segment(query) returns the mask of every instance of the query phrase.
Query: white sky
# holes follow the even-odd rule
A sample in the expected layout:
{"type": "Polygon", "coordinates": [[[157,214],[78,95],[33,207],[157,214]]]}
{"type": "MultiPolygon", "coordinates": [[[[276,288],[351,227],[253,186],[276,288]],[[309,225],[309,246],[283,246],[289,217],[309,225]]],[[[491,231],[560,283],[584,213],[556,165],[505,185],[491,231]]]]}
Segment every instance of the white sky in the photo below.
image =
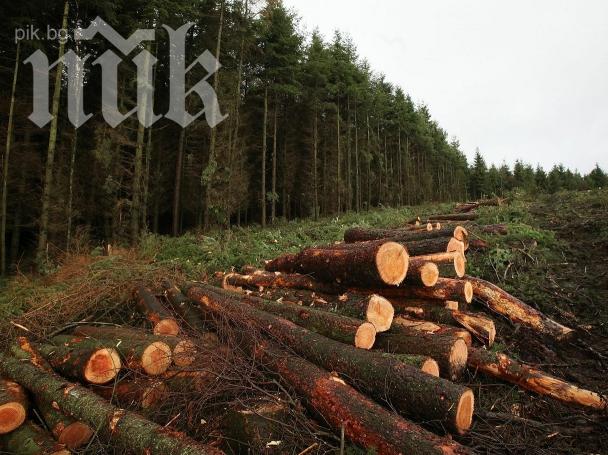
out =
{"type": "Polygon", "coordinates": [[[547,169],[557,162],[586,173],[597,163],[608,171],[608,1],[602,0],[416,0],[284,0],[285,4],[299,14],[303,28],[311,32],[316,26],[326,38],[331,38],[335,29],[350,34],[361,56],[367,58],[375,71],[384,73],[389,81],[404,88],[415,101],[427,103],[433,117],[451,136],[457,136],[467,157],[472,157],[477,146],[489,163],[500,164],[504,161],[511,165],[519,158],[533,165],[540,164],[547,169]]]}

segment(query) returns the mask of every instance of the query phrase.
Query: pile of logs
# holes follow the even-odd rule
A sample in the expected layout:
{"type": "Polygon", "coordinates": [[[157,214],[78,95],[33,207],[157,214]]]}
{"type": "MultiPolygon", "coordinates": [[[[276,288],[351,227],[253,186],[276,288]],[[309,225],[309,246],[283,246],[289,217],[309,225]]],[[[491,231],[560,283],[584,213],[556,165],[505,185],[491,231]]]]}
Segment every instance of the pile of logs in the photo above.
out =
{"type": "MultiPolygon", "coordinates": [[[[573,332],[491,283],[466,274],[469,233],[462,225],[447,227],[437,220],[455,219],[437,216],[424,220],[413,220],[411,226],[395,229],[347,229],[342,243],[312,247],[267,261],[263,270],[251,267],[222,275],[222,288],[203,283],[184,283],[178,288],[168,281],[163,282],[164,300],[144,285],[134,290],[134,307],[146,319],[149,330],[103,323],[76,323],[64,332],[37,344],[21,337],[8,353],[0,353],[0,448],[18,454],[23,446],[34,447],[29,453],[62,454],[86,446],[94,435],[141,454],[222,454],[215,446],[201,444],[185,435],[168,430],[124,408],[154,409],[172,392],[203,393],[213,381],[222,381],[221,373],[206,352],[215,352],[227,358],[234,355],[209,327],[226,321],[237,330],[242,349],[303,399],[303,403],[337,433],[341,433],[353,443],[382,454],[458,454],[470,451],[445,433],[464,435],[471,427],[475,408],[473,391],[459,382],[467,368],[569,404],[600,410],[606,409],[606,403],[598,394],[580,388],[492,350],[497,333],[491,314],[500,315],[513,323],[554,339],[566,339],[573,332]],[[484,304],[485,313],[471,311],[472,301],[484,304]],[[204,372],[191,366],[205,365],[204,372]]],[[[463,210],[456,218],[472,214],[463,210]]]]}

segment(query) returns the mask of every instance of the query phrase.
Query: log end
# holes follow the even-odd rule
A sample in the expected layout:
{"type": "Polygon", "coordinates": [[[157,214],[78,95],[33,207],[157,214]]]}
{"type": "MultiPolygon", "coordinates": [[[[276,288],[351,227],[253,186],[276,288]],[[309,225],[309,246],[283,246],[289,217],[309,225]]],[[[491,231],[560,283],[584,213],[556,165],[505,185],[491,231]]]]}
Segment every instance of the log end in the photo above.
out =
{"type": "Polygon", "coordinates": [[[366,349],[368,350],[372,348],[375,342],[377,330],[373,324],[369,322],[364,322],[366,323],[361,324],[357,330],[355,337],[355,345],[357,348],[366,349]]]}
{"type": "Polygon", "coordinates": [[[173,362],[176,366],[183,367],[190,366],[195,360],[195,356],[197,351],[196,346],[192,341],[188,340],[183,340],[178,342],[173,350],[173,362]]]}
{"type": "Polygon", "coordinates": [[[472,283],[469,281],[465,281],[464,286],[464,296],[465,300],[467,303],[471,303],[473,298],[474,293],[472,283]]]}
{"type": "Polygon", "coordinates": [[[153,332],[156,335],[160,335],[177,336],[179,333],[179,326],[177,322],[173,319],[163,319],[158,322],[154,327],[153,332]]]}
{"type": "Polygon", "coordinates": [[[432,376],[439,377],[439,366],[437,362],[433,359],[429,358],[423,362],[421,366],[421,371],[428,374],[432,376]]]}
{"type": "Polygon", "coordinates": [[[172,357],[170,347],[165,343],[156,341],[152,343],[144,349],[141,359],[142,367],[147,374],[154,376],[162,374],[168,369],[172,362],[172,357]]]}
{"type": "Polygon", "coordinates": [[[0,434],[5,434],[10,432],[21,426],[24,422],[26,417],[26,410],[22,403],[15,402],[9,402],[0,406],[0,434]]]}
{"type": "Polygon", "coordinates": [[[472,423],[472,419],[474,411],[474,396],[473,392],[468,388],[462,395],[459,400],[456,411],[455,421],[455,425],[457,430],[459,434],[464,434],[469,430],[472,423]]]}
{"type": "Polygon", "coordinates": [[[459,309],[459,305],[458,301],[454,301],[448,300],[449,301],[445,301],[445,308],[451,310],[457,310],[459,309]]]}
{"type": "Polygon", "coordinates": [[[427,231],[431,231],[433,230],[433,226],[432,223],[427,223],[426,228],[427,231]]]}
{"type": "Polygon", "coordinates": [[[465,251],[465,247],[463,242],[454,238],[452,238],[448,243],[446,250],[446,252],[450,253],[451,252],[460,252],[464,257],[465,251]]]}
{"type": "Polygon", "coordinates": [[[59,443],[64,445],[69,449],[77,449],[87,444],[94,434],[94,430],[86,424],[79,421],[77,421],[65,427],[57,439],[59,443]]]}
{"type": "Polygon", "coordinates": [[[85,367],[84,376],[87,381],[92,384],[104,384],[114,379],[122,367],[120,356],[116,350],[111,348],[103,348],[95,351],[90,357],[85,367]]]}
{"type": "Polygon", "coordinates": [[[457,254],[454,258],[454,261],[453,261],[455,273],[457,277],[461,278],[465,275],[466,271],[466,260],[465,256],[461,254],[457,254]]]}
{"type": "Polygon", "coordinates": [[[434,286],[437,282],[439,278],[439,268],[435,263],[431,262],[427,262],[420,267],[420,278],[424,286],[429,287],[434,286]]]}
{"type": "Polygon", "coordinates": [[[434,228],[436,230],[440,230],[442,227],[440,222],[436,222],[434,228]]]}
{"type": "Polygon", "coordinates": [[[468,238],[468,232],[464,227],[460,226],[456,226],[454,230],[453,237],[460,241],[461,241],[466,245],[468,238]]]}
{"type": "Polygon", "coordinates": [[[373,324],[377,332],[383,332],[389,330],[392,324],[394,316],[394,307],[388,300],[381,296],[374,294],[369,298],[369,301],[366,312],[366,317],[367,321],[373,324]]]}
{"type": "Polygon", "coordinates": [[[449,373],[450,379],[455,380],[459,378],[461,374],[464,370],[466,366],[468,357],[468,347],[466,342],[462,338],[458,338],[453,344],[450,351],[449,355],[449,359],[450,371],[449,373]]]}
{"type": "Polygon", "coordinates": [[[390,285],[396,285],[401,283],[404,279],[407,273],[409,262],[409,255],[403,246],[395,242],[386,242],[380,246],[376,255],[376,264],[379,275],[383,282],[390,285]]]}

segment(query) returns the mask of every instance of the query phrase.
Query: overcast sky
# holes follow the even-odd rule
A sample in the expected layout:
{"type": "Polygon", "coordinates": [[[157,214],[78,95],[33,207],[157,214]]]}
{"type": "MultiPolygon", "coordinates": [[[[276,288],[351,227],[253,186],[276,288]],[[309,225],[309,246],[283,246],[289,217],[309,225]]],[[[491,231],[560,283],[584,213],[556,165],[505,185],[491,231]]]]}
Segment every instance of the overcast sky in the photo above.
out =
{"type": "Polygon", "coordinates": [[[500,0],[284,0],[301,18],[301,26],[311,32],[316,26],[325,37],[331,38],[335,29],[350,34],[361,56],[367,58],[375,71],[384,73],[389,81],[402,87],[417,101],[428,104],[432,115],[451,137],[456,136],[468,157],[472,157],[477,146],[490,164],[513,163],[517,158],[549,168],[557,162],[586,173],[597,163],[608,171],[608,0],[524,0],[508,1],[500,0]]]}

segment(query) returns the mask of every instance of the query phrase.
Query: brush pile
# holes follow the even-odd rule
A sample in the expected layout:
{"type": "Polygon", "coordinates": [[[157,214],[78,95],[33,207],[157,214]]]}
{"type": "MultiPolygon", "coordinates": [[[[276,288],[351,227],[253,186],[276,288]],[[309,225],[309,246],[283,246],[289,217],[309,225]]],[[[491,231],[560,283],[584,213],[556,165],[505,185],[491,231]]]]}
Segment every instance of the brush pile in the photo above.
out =
{"type": "MultiPolygon", "coordinates": [[[[309,412],[306,418],[316,418],[354,444],[385,454],[469,454],[469,449],[455,440],[470,430],[475,409],[473,392],[461,382],[467,368],[569,404],[595,410],[606,410],[606,402],[599,396],[492,350],[497,331],[493,314],[554,340],[565,340],[574,332],[491,283],[466,274],[469,232],[462,223],[475,218],[474,207],[452,214],[412,220],[412,224],[394,229],[353,228],[345,231],[344,242],[307,248],[296,254],[285,254],[267,262],[263,270],[247,266],[238,273],[221,274],[222,288],[201,282],[182,283],[179,288],[166,279],[159,294],[142,284],[134,290],[133,306],[148,322],[148,330],[100,321],[75,323],[39,343],[20,337],[8,352],[0,354],[0,447],[11,453],[22,453],[63,454],[86,447],[94,437],[140,454],[193,454],[222,453],[222,442],[204,443],[147,419],[128,409],[135,408],[144,413],[163,407],[169,397],[180,393],[189,398],[204,394],[210,387],[229,381],[225,364],[239,365],[240,356],[262,366],[271,381],[297,395],[309,412]],[[484,313],[471,311],[472,304],[480,303],[484,313]]],[[[234,409],[228,426],[238,430],[224,435],[252,448],[262,438],[268,449],[281,442],[272,440],[272,424],[284,419],[285,407],[299,405],[292,401],[278,406],[261,403],[252,409],[234,409]]],[[[501,227],[479,227],[501,233],[501,227]]],[[[315,443],[303,453],[314,452],[315,443]]]]}

